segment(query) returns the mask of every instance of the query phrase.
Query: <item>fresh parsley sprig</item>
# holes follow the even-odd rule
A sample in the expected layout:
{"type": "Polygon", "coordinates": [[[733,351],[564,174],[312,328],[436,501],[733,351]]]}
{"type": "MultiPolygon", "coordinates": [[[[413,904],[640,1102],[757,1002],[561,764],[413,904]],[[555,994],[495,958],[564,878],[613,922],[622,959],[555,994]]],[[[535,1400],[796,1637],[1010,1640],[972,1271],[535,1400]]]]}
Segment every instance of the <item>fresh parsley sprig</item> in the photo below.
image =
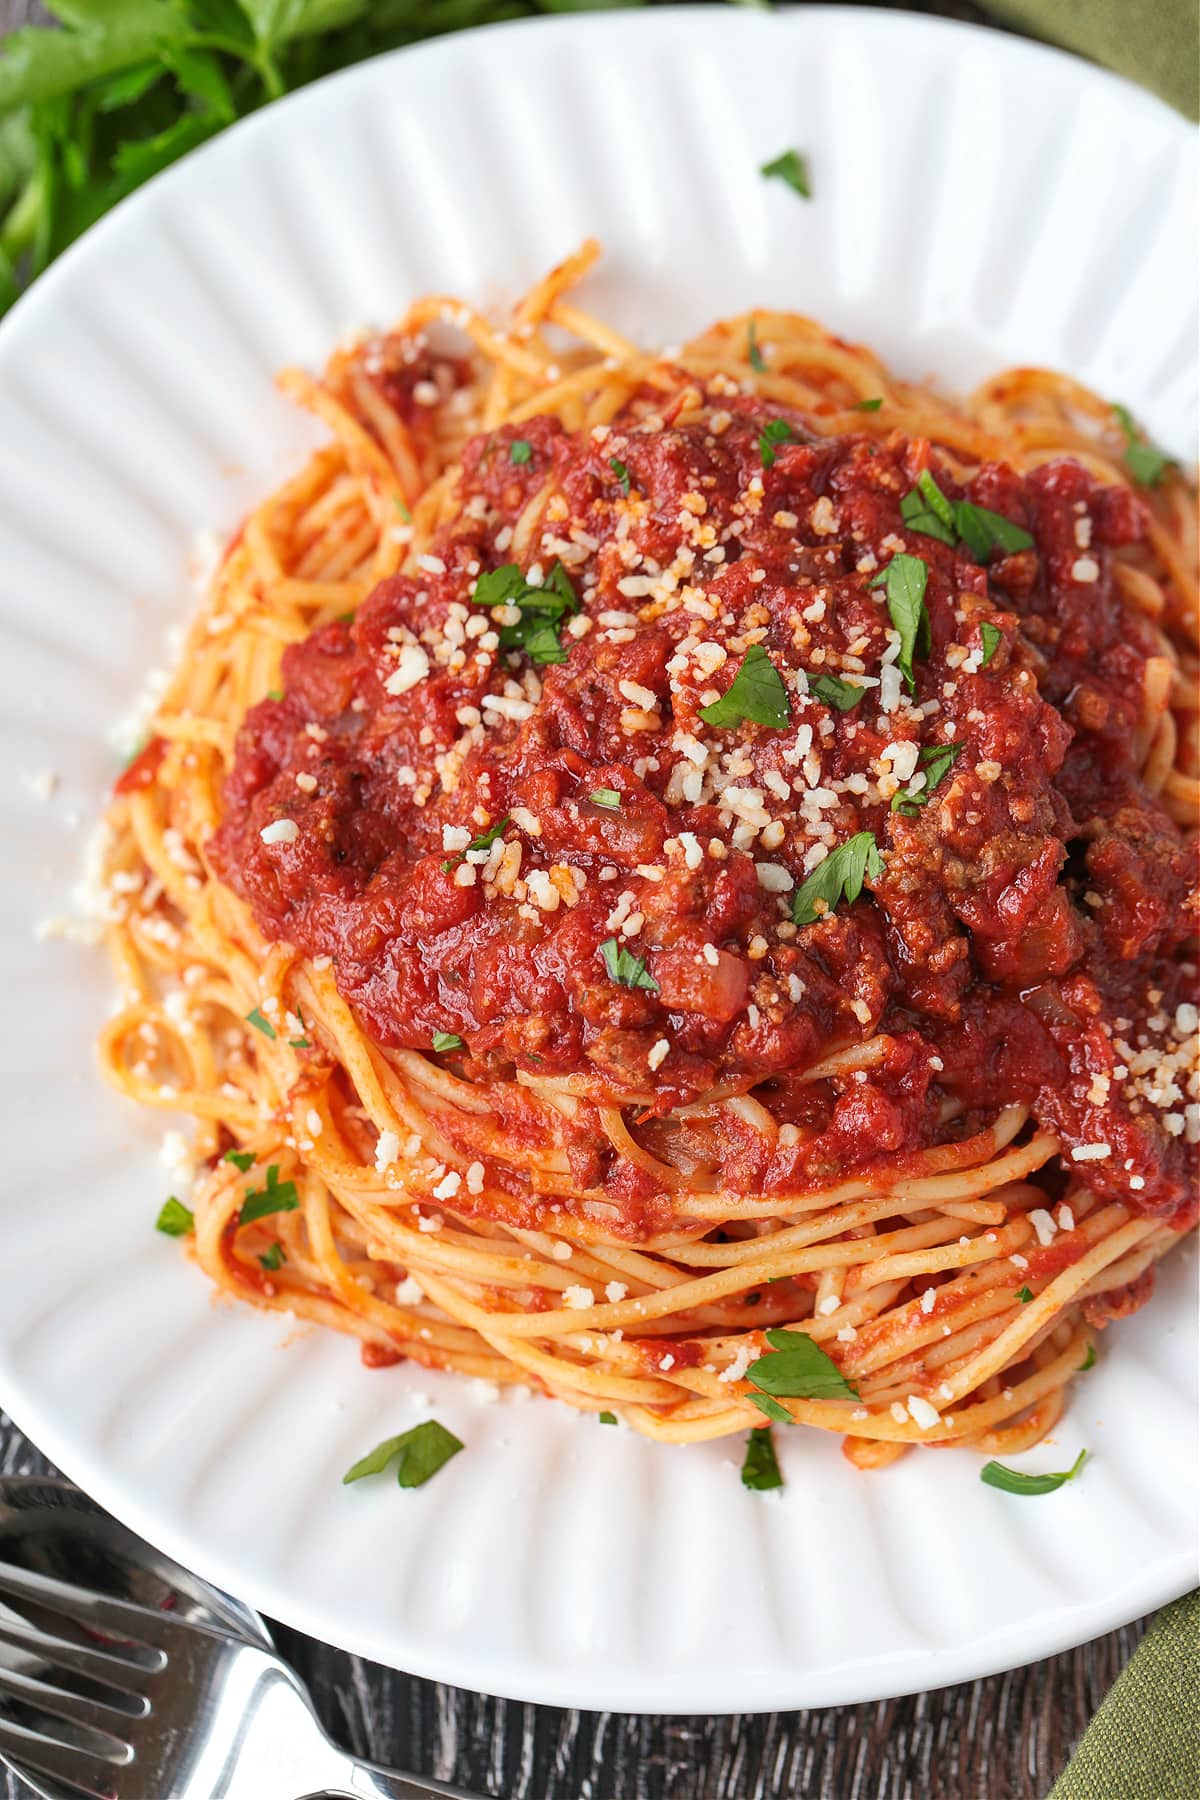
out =
{"type": "Polygon", "coordinates": [[[517,622],[503,625],[498,636],[501,650],[523,650],[536,664],[565,664],[569,655],[559,636],[561,626],[566,618],[580,611],[581,603],[561,562],[556,561],[542,586],[532,585],[517,563],[510,563],[478,576],[473,595],[473,604],[489,609],[505,606],[517,609],[521,615],[517,622]]]}
{"type": "Polygon", "coordinates": [[[1139,485],[1150,487],[1158,485],[1167,469],[1173,465],[1173,459],[1149,442],[1143,440],[1129,410],[1121,404],[1114,404],[1110,410],[1125,439],[1125,465],[1130,474],[1139,485]]]}
{"type": "Polygon", "coordinates": [[[910,786],[901,789],[892,797],[890,809],[906,816],[915,816],[925,806],[956,760],[963,747],[960,743],[926,746],[920,751],[919,761],[925,773],[925,783],[916,791],[910,786]]]}
{"type": "Polygon", "coordinates": [[[634,955],[614,937],[604,940],[600,947],[606,970],[611,980],[619,985],[632,989],[640,988],[655,993],[659,992],[659,984],[647,969],[645,959],[634,955]]]}
{"type": "Polygon", "coordinates": [[[1034,547],[1034,540],[1030,533],[1002,515],[964,499],[951,501],[944,493],[929,470],[922,470],[917,485],[904,496],[900,505],[901,516],[911,529],[936,539],[951,548],[961,541],[976,562],[985,565],[996,548],[1006,555],[1034,547]]]}
{"type": "Polygon", "coordinates": [[[987,1462],[980,1472],[980,1478],[986,1484],[1015,1495],[1036,1496],[1053,1492],[1077,1478],[1088,1455],[1087,1450],[1082,1450],[1069,1470],[1038,1475],[1029,1474],[1014,1470],[994,1460],[987,1462]]]}
{"type": "Polygon", "coordinates": [[[699,716],[705,723],[718,728],[731,728],[746,721],[781,730],[790,720],[790,703],[784,682],[766,650],[756,643],[747,650],[730,686],[718,700],[700,709],[699,716]]]}
{"type": "Polygon", "coordinates": [[[900,637],[900,649],[897,664],[910,691],[915,691],[914,656],[928,656],[931,641],[929,617],[924,597],[928,578],[928,565],[921,559],[902,552],[892,556],[888,564],[869,584],[873,588],[884,586],[889,616],[900,637]]]}
{"type": "MultiPolygon", "coordinates": [[[[812,1399],[859,1399],[858,1389],[848,1381],[831,1357],[807,1333],[782,1329],[771,1329],[764,1334],[771,1351],[750,1364],[746,1372],[746,1379],[761,1392],[771,1396],[812,1399]]],[[[778,1419],[782,1409],[769,1415],[778,1419]]]]}
{"type": "Polygon", "coordinates": [[[830,853],[807,878],[793,897],[793,920],[799,926],[807,925],[833,911],[843,898],[851,903],[859,897],[867,875],[874,879],[883,873],[884,861],[870,830],[857,833],[830,853]]]}
{"type": "Polygon", "coordinates": [[[365,1477],[383,1473],[394,1460],[397,1464],[397,1482],[402,1489],[422,1486],[464,1447],[463,1443],[436,1420],[430,1419],[382,1442],[348,1469],[343,1477],[343,1485],[350,1484],[365,1477]]]}

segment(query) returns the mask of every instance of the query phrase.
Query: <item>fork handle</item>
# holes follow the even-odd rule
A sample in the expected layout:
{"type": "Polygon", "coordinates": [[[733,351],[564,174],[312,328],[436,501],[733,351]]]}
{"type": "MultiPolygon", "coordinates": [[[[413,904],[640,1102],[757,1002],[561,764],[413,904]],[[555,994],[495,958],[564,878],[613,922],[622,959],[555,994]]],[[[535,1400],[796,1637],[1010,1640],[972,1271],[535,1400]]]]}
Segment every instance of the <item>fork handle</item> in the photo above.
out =
{"type": "Polygon", "coordinates": [[[480,1800],[465,1791],[428,1778],[394,1773],[376,1764],[348,1757],[339,1787],[322,1790],[328,1793],[342,1793],[354,1800],[480,1800]]]}

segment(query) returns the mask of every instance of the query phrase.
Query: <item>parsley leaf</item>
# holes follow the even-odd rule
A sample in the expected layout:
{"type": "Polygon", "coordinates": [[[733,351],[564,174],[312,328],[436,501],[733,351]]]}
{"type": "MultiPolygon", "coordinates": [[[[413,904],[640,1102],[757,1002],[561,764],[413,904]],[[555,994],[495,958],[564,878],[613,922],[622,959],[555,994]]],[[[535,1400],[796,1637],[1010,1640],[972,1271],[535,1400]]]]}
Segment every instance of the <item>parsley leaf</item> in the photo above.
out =
{"type": "Polygon", "coordinates": [[[761,373],[766,371],[766,364],[757,339],[757,330],[756,321],[751,317],[747,329],[747,357],[751,367],[757,372],[761,373]]]}
{"type": "Polygon", "coordinates": [[[1016,1291],[1015,1297],[1023,1305],[1032,1301],[1034,1297],[1032,1290],[1026,1285],[1016,1291]]]}
{"type": "Polygon", "coordinates": [[[950,547],[954,547],[956,536],[953,507],[929,471],[924,469],[919,477],[917,485],[904,496],[900,505],[901,516],[911,529],[933,537],[950,547]]]}
{"type": "Polygon", "coordinates": [[[255,1007],[246,1017],[246,1022],[262,1033],[270,1040],[275,1040],[278,1034],[275,1028],[259,1009],[255,1007]]]}
{"type": "Polygon", "coordinates": [[[461,1441],[435,1420],[427,1420],[404,1432],[383,1441],[350,1468],[343,1477],[343,1485],[383,1472],[394,1459],[398,1458],[397,1481],[402,1488],[415,1488],[424,1484],[464,1447],[461,1441]]]}
{"type": "Polygon", "coordinates": [[[559,638],[559,629],[565,617],[579,612],[581,603],[560,561],[556,561],[543,586],[531,585],[516,563],[509,563],[479,576],[474,589],[473,603],[489,609],[503,605],[517,608],[522,616],[517,623],[504,625],[500,632],[500,649],[505,650],[524,650],[537,664],[561,664],[567,661],[568,655],[559,638]]]}
{"type": "Polygon", "coordinates": [[[530,461],[532,454],[532,447],[528,441],[521,439],[514,439],[510,446],[510,463],[514,465],[523,465],[530,461]]]}
{"type": "Polygon", "coordinates": [[[872,831],[861,831],[840,845],[820,863],[795,894],[792,907],[793,920],[798,925],[807,925],[835,909],[842,898],[852,903],[861,893],[866,876],[877,877],[883,872],[884,860],[878,849],[872,831]]]}
{"type": "Polygon", "coordinates": [[[795,435],[792,428],[786,421],[777,418],[767,421],[759,433],[758,440],[761,461],[763,469],[770,469],[776,461],[775,445],[793,439],[795,435]]]}
{"type": "Polygon", "coordinates": [[[432,1041],[432,1047],[435,1053],[447,1052],[462,1047],[464,1043],[463,1038],[458,1034],[439,1031],[434,1034],[432,1041]]]}
{"type": "Polygon", "coordinates": [[[867,690],[830,673],[806,671],[810,692],[826,704],[843,712],[851,710],[863,700],[867,690]]]}
{"type": "Polygon", "coordinates": [[[742,1485],[749,1490],[760,1491],[770,1491],[783,1487],[783,1478],[780,1471],[769,1425],[751,1430],[748,1436],[741,1474],[742,1485]]]}
{"type": "Polygon", "coordinates": [[[992,623],[985,621],[980,626],[981,643],[983,652],[980,667],[986,667],[1003,639],[1003,633],[992,623]]]}
{"type": "Polygon", "coordinates": [[[441,865],[442,871],[447,873],[461,863],[468,853],[485,851],[500,837],[511,822],[510,816],[506,816],[481,833],[476,835],[463,850],[444,860],[441,865]]]}
{"type": "Polygon", "coordinates": [[[765,1354],[749,1366],[745,1377],[759,1390],[775,1396],[811,1399],[860,1398],[858,1389],[848,1381],[831,1357],[807,1333],[773,1328],[764,1334],[773,1354],[765,1354]]]}
{"type": "Polygon", "coordinates": [[[883,402],[882,397],[874,397],[858,401],[851,410],[856,410],[866,412],[876,412],[881,409],[883,402]]]}
{"type": "Polygon", "coordinates": [[[235,1166],[240,1172],[245,1173],[252,1167],[256,1159],[254,1153],[247,1151],[239,1151],[235,1149],[231,1149],[225,1153],[222,1160],[235,1166]]]}
{"type": "Polygon", "coordinates": [[[1112,413],[1124,436],[1126,445],[1124,460],[1127,469],[1137,483],[1150,488],[1157,485],[1168,467],[1173,466],[1173,459],[1157,449],[1153,444],[1140,440],[1137,428],[1128,409],[1121,405],[1113,404],[1112,413]]]}
{"type": "Polygon", "coordinates": [[[789,722],[791,710],[788,695],[781,676],[764,647],[756,643],[747,650],[730,686],[717,701],[700,709],[699,716],[705,723],[720,728],[731,728],[745,721],[780,730],[789,722]]]}
{"type": "Polygon", "coordinates": [[[644,958],[636,957],[614,937],[604,940],[600,947],[607,972],[610,978],[619,985],[632,989],[642,988],[655,993],[659,992],[659,984],[647,970],[644,958]]]}
{"type": "Polygon", "coordinates": [[[624,496],[628,497],[631,486],[631,476],[626,464],[616,457],[609,457],[609,465],[616,477],[621,491],[624,496]]]}
{"type": "Polygon", "coordinates": [[[280,1183],[278,1179],[279,1171],[278,1165],[269,1165],[267,1172],[266,1185],[263,1189],[247,1192],[238,1216],[238,1225],[243,1226],[276,1212],[297,1210],[299,1204],[299,1198],[295,1182],[290,1180],[280,1183]]]}
{"type": "Polygon", "coordinates": [[[794,149],[787,149],[774,158],[760,166],[759,174],[766,178],[777,178],[783,181],[801,197],[807,199],[812,198],[809,173],[805,157],[794,149]]]}
{"type": "Polygon", "coordinates": [[[194,1213],[172,1195],[163,1205],[156,1220],[156,1230],[168,1236],[182,1236],[190,1234],[194,1229],[194,1213]]]}
{"type": "Polygon", "coordinates": [[[1069,1471],[1036,1475],[1015,1471],[994,1460],[986,1463],[980,1473],[981,1480],[987,1484],[1016,1495],[1033,1496],[1050,1493],[1078,1477],[1088,1454],[1087,1450],[1082,1450],[1069,1471]]]}
{"type": "Polygon", "coordinates": [[[920,763],[924,765],[926,777],[924,785],[915,792],[910,786],[900,790],[893,796],[890,809],[909,816],[915,815],[928,801],[955,761],[963,748],[960,743],[926,746],[920,753],[920,763]]]}
{"type": "Polygon", "coordinates": [[[1091,1369],[1095,1364],[1097,1360],[1094,1347],[1090,1342],[1084,1360],[1079,1366],[1079,1372],[1085,1372],[1091,1369]]]}
{"type": "Polygon", "coordinates": [[[1006,555],[1032,548],[1035,541],[1030,533],[1002,515],[964,500],[954,502],[954,516],[957,532],[975,561],[981,564],[986,563],[993,549],[999,549],[1006,555]]]}
{"type": "Polygon", "coordinates": [[[281,1244],[276,1239],[265,1253],[259,1255],[258,1260],[265,1272],[276,1272],[287,1259],[281,1244]]]}
{"type": "Polygon", "coordinates": [[[913,655],[928,655],[930,644],[930,625],[924,598],[928,576],[928,565],[920,558],[901,553],[893,556],[885,569],[872,579],[870,587],[885,586],[888,611],[893,625],[900,635],[901,645],[897,663],[910,691],[915,691],[913,655]]]}
{"type": "Polygon", "coordinates": [[[605,1410],[599,1413],[598,1418],[598,1422],[602,1425],[608,1425],[615,1426],[618,1422],[617,1415],[611,1411],[605,1410]]]}
{"type": "Polygon", "coordinates": [[[621,803],[621,797],[617,790],[609,788],[601,788],[590,793],[589,798],[592,804],[603,809],[614,810],[620,809],[621,803]]]}
{"type": "Polygon", "coordinates": [[[764,1415],[776,1422],[791,1425],[794,1421],[789,1411],[777,1400],[763,1393],[757,1393],[746,1396],[764,1415]]]}

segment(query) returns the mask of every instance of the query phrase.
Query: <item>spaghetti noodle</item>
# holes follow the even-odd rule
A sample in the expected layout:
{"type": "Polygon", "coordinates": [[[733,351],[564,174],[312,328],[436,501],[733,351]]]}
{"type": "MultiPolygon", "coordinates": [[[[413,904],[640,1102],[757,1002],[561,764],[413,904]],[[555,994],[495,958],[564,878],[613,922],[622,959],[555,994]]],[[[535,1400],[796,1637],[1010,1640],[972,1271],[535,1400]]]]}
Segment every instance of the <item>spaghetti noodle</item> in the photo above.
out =
{"type": "Polygon", "coordinates": [[[1186,1157],[1200,1134],[1187,870],[1199,766],[1193,498],[1178,470],[1154,465],[1135,491],[1111,407],[1064,377],[1024,368],[992,379],[964,406],[895,378],[870,354],[793,315],[755,312],[662,357],[642,353],[571,298],[597,250],[590,243],[538,285],[502,327],[459,301],[421,301],[394,332],[338,349],[322,381],[289,371],[282,385],[330,428],[330,443],[244,523],[227,548],[143,751],[120,779],[104,833],[107,934],[123,998],[100,1043],[104,1068],[124,1094],[195,1120],[195,1256],[223,1292],[357,1335],[370,1365],[407,1360],[535,1389],[678,1443],[761,1425],[765,1331],[791,1327],[821,1350],[822,1379],[774,1395],[769,1415],[843,1433],[852,1460],[877,1467],[915,1443],[1025,1449],[1052,1427],[1098,1326],[1146,1297],[1159,1258],[1195,1218],[1186,1157]]]}

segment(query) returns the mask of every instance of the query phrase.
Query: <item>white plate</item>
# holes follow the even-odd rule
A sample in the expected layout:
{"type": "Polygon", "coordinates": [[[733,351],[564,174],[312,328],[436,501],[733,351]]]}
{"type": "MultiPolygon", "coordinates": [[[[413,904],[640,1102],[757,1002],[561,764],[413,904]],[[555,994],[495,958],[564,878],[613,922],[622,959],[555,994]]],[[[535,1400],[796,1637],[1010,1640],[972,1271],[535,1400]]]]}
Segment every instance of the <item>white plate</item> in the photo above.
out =
{"type": "Polygon", "coordinates": [[[130,1526],[213,1581],[313,1635],[427,1676],[530,1700],[632,1710],[746,1710],[853,1701],[970,1678],[1084,1640],[1173,1596],[1195,1580],[1194,1256],[1183,1252],[1151,1307],[1112,1333],[1060,1432],[1029,1464],[1061,1468],[1086,1443],[1094,1454],[1081,1483],[1032,1503],[984,1488],[972,1454],[915,1454],[881,1475],[857,1474],[824,1435],[779,1434],[788,1487],[780,1498],[743,1492],[736,1444],[662,1449],[548,1403],[479,1405],[466,1384],[403,1369],[366,1373],[350,1342],[308,1333],[284,1350],[278,1321],[211,1305],[207,1284],[151,1225],[168,1186],[151,1131],[99,1086],[89,1046],[111,992],[100,955],[32,938],[34,918],[60,909],[115,763],[104,734],[191,605],[183,568],[194,528],[229,525],[296,462],[313,435],[271,389],[272,372],[292,358],[318,364],[346,326],[387,319],[431,287],[486,298],[510,297],[589,231],[610,248],[588,302],[647,340],[669,341],[752,303],[798,307],[878,347],[904,371],[960,384],[1008,362],[1045,361],[1127,402],[1173,450],[1193,443],[1194,171],[1188,131],[1158,103],[1084,64],[1007,37],[889,13],[805,8],[781,18],[717,10],[544,20],[455,37],[354,70],[265,111],[139,193],[54,267],[0,330],[0,843],[0,986],[7,1011],[0,1093],[0,1401],[56,1462],[130,1526]],[[352,1459],[426,1410],[427,1398],[470,1449],[425,1491],[338,1485],[352,1459]],[[788,144],[808,152],[816,198],[806,205],[756,167],[788,144]],[[62,781],[48,804],[21,778],[48,768],[62,781]]]}

